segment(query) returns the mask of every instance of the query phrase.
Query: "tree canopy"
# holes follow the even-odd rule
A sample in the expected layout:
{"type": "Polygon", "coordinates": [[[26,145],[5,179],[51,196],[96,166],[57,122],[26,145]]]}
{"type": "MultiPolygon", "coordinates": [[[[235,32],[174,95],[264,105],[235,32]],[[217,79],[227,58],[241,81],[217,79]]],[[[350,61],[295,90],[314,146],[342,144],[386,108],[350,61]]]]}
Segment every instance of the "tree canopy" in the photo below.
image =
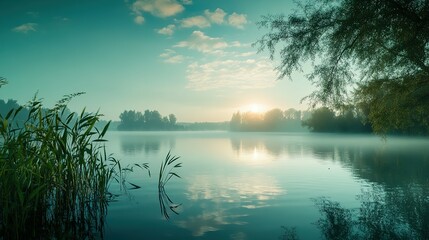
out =
{"type": "Polygon", "coordinates": [[[318,0],[299,5],[299,10],[289,16],[281,15],[267,15],[259,23],[260,27],[269,29],[268,33],[262,36],[256,43],[260,51],[268,49],[273,59],[279,47],[280,63],[277,67],[280,78],[288,76],[310,62],[314,69],[307,76],[318,89],[307,97],[313,106],[318,102],[338,109],[354,100],[357,105],[364,106],[370,122],[376,132],[383,133],[393,130],[409,131],[410,125],[420,133],[429,133],[428,115],[429,109],[429,0],[318,0]],[[355,84],[355,91],[350,91],[350,84],[355,84]]]}
{"type": "Polygon", "coordinates": [[[121,113],[119,117],[121,121],[118,127],[118,130],[177,130],[180,128],[177,124],[177,119],[174,114],[170,114],[168,117],[166,116],[163,117],[159,112],[155,110],[151,111],[146,109],[143,114],[141,112],[133,110],[128,110],[130,111],[125,110],[125,111],[121,113]]]}
{"type": "Polygon", "coordinates": [[[308,119],[303,121],[303,126],[308,127],[311,131],[316,132],[327,132],[350,133],[369,133],[372,131],[371,127],[363,123],[360,116],[356,113],[354,109],[350,107],[339,114],[337,116],[334,111],[326,107],[322,107],[314,110],[311,115],[308,119]]]}

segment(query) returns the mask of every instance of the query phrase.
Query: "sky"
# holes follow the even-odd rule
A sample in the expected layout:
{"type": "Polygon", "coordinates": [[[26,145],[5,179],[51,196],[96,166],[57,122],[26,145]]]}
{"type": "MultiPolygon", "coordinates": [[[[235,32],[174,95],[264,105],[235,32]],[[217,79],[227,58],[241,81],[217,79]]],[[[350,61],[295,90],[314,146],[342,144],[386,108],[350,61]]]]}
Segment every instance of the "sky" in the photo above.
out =
{"type": "Polygon", "coordinates": [[[179,122],[228,121],[234,112],[253,110],[265,111],[274,108],[286,109],[293,108],[304,110],[308,108],[306,103],[300,103],[301,99],[312,92],[314,88],[305,78],[305,73],[299,72],[292,75],[292,79],[278,79],[275,67],[280,58],[270,60],[267,52],[257,53],[257,48],[252,46],[268,29],[258,29],[256,24],[264,14],[290,14],[296,7],[291,0],[271,0],[259,1],[237,0],[71,0],[1,0],[0,6],[0,75],[10,82],[0,89],[0,99],[16,99],[22,105],[36,96],[43,99],[46,106],[51,106],[64,95],[80,92],[87,93],[72,100],[69,106],[71,110],[79,112],[84,108],[88,111],[100,111],[106,120],[119,120],[119,114],[125,110],[158,110],[162,115],[175,114],[179,122]]]}

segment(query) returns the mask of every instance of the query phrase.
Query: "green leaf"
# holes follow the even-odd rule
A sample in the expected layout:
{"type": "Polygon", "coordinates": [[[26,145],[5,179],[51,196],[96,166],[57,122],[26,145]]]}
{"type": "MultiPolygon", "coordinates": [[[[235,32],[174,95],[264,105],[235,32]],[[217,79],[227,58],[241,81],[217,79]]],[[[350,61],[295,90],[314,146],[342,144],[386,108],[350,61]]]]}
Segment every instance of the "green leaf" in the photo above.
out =
{"type": "Polygon", "coordinates": [[[109,121],[104,127],[100,135],[100,137],[103,137],[107,131],[110,125],[111,121],[109,121]]]}
{"type": "Polygon", "coordinates": [[[5,119],[9,119],[9,118],[12,114],[14,111],[14,109],[11,109],[7,114],[5,118],[5,119]]]}

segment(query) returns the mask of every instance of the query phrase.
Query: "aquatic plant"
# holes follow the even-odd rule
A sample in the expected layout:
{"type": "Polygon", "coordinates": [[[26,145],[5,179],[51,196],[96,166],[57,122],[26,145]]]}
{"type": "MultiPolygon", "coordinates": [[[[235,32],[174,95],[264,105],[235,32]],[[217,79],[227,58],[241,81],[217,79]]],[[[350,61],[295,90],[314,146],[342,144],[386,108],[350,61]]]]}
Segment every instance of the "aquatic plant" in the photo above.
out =
{"type": "Polygon", "coordinates": [[[182,167],[182,162],[177,162],[180,157],[176,156],[172,156],[170,150],[161,164],[159,173],[158,184],[158,191],[161,214],[168,220],[170,218],[169,213],[168,209],[170,209],[173,213],[178,214],[177,208],[181,206],[181,204],[175,204],[172,200],[168,195],[165,189],[165,185],[169,182],[170,179],[174,177],[181,178],[174,170],[182,167]]]}
{"type": "MultiPolygon", "coordinates": [[[[126,184],[132,185],[131,189],[137,189],[141,186],[127,181],[127,174],[138,168],[145,170],[151,175],[148,163],[127,165],[123,167],[120,161],[107,154],[104,138],[111,122],[98,129],[97,124],[102,115],[98,113],[87,113],[84,108],[80,114],[69,112],[67,105],[71,99],[84,93],[78,93],[64,96],[52,109],[44,108],[41,101],[35,97],[26,105],[12,109],[4,116],[0,116],[0,239],[96,239],[103,238],[103,229],[108,203],[114,200],[116,195],[108,191],[111,181],[117,181],[122,191],[127,189],[126,184]]],[[[173,176],[180,177],[171,170],[182,166],[180,162],[171,167],[179,157],[171,156],[170,151],[161,166],[158,186],[161,211],[167,219],[166,204],[177,214],[175,210],[179,205],[173,203],[165,191],[165,185],[173,176]]],[[[7,83],[6,79],[0,77],[0,87],[7,83]]]]}
{"type": "Polygon", "coordinates": [[[7,239],[40,238],[94,238],[101,234],[108,201],[107,189],[115,167],[118,161],[106,152],[104,137],[109,127],[109,123],[99,130],[94,126],[102,115],[98,113],[86,113],[84,109],[80,114],[74,113],[67,114],[67,103],[73,98],[83,93],[78,93],[65,96],[52,109],[47,109],[42,106],[42,101],[35,98],[26,105],[9,111],[5,116],[0,117],[0,237],[7,239]],[[15,121],[15,117],[25,108],[29,111],[25,122],[15,121]]]}

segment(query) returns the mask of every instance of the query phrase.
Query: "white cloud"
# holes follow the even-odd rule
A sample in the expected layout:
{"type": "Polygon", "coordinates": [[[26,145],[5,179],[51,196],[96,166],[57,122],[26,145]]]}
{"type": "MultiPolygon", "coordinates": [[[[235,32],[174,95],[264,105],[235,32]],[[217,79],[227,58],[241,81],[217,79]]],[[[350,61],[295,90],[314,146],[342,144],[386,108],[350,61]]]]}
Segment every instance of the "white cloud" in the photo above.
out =
{"type": "Polygon", "coordinates": [[[180,63],[184,61],[185,57],[182,55],[174,55],[176,56],[172,56],[166,59],[165,60],[166,63],[172,63],[170,64],[180,63]]]}
{"type": "Polygon", "coordinates": [[[228,44],[220,38],[213,38],[206,35],[203,32],[199,31],[194,31],[191,35],[188,40],[180,42],[176,45],[173,47],[187,48],[199,51],[199,52],[206,53],[216,54],[221,53],[224,48],[228,47],[228,44]]]}
{"type": "Polygon", "coordinates": [[[184,61],[185,59],[186,58],[182,55],[177,54],[176,51],[175,51],[171,49],[166,49],[165,48],[164,53],[160,54],[160,57],[164,59],[164,62],[173,64],[178,63],[180,63],[184,61]]]}
{"type": "Polygon", "coordinates": [[[227,60],[218,60],[202,64],[195,62],[189,65],[187,69],[188,88],[198,91],[211,90],[209,89],[231,88],[244,89],[265,88],[274,86],[276,81],[276,75],[271,64],[266,60],[257,60],[253,59],[241,60],[234,60],[231,59],[227,60]]]}
{"type": "Polygon", "coordinates": [[[33,31],[37,31],[38,24],[34,23],[27,23],[23,24],[12,29],[12,31],[20,33],[27,33],[33,31]]]}
{"type": "Polygon", "coordinates": [[[205,14],[210,21],[217,24],[222,24],[224,22],[224,18],[226,15],[226,14],[222,9],[218,8],[213,12],[210,12],[208,9],[204,11],[205,14]]]}
{"type": "Polygon", "coordinates": [[[184,7],[179,3],[175,0],[137,0],[131,5],[131,9],[136,16],[134,20],[138,24],[143,23],[143,12],[147,12],[155,16],[160,17],[168,17],[173,16],[183,11],[184,7]]]}
{"type": "Polygon", "coordinates": [[[182,3],[185,5],[191,5],[193,3],[192,0],[182,0],[182,3]]]}
{"type": "Polygon", "coordinates": [[[245,52],[238,55],[241,57],[246,57],[254,55],[256,55],[256,52],[254,51],[250,51],[252,52],[245,52]]]}
{"type": "Polygon", "coordinates": [[[201,28],[211,27],[209,26],[211,25],[210,23],[207,18],[206,18],[203,16],[196,16],[187,18],[181,20],[181,26],[187,28],[189,28],[195,26],[201,28]]]}
{"type": "Polygon", "coordinates": [[[166,49],[165,48],[164,53],[160,54],[160,57],[165,58],[170,57],[171,55],[176,53],[177,52],[171,49],[166,49]]]}
{"type": "Polygon", "coordinates": [[[227,24],[234,27],[238,28],[243,29],[245,24],[247,23],[247,18],[245,14],[239,14],[235,13],[235,12],[228,16],[224,10],[218,8],[212,12],[208,9],[204,10],[204,15],[200,15],[183,19],[180,21],[182,27],[188,28],[196,26],[196,27],[203,28],[209,27],[213,24],[221,25],[222,24],[227,24]],[[225,20],[227,16],[227,21],[225,20]]]}
{"type": "Polygon", "coordinates": [[[238,41],[234,41],[233,42],[232,41],[230,45],[232,46],[230,47],[242,47],[242,44],[238,41]]]}
{"type": "Polygon", "coordinates": [[[161,29],[160,29],[156,32],[160,33],[158,34],[169,35],[169,36],[173,35],[175,27],[175,25],[171,24],[167,26],[161,29]]]}
{"type": "Polygon", "coordinates": [[[238,14],[234,12],[228,18],[228,22],[230,25],[240,29],[244,28],[244,26],[247,22],[247,19],[245,14],[238,14]]]}
{"type": "Polygon", "coordinates": [[[134,21],[135,23],[140,25],[144,23],[144,17],[140,15],[137,15],[134,19],[134,21]]]}

